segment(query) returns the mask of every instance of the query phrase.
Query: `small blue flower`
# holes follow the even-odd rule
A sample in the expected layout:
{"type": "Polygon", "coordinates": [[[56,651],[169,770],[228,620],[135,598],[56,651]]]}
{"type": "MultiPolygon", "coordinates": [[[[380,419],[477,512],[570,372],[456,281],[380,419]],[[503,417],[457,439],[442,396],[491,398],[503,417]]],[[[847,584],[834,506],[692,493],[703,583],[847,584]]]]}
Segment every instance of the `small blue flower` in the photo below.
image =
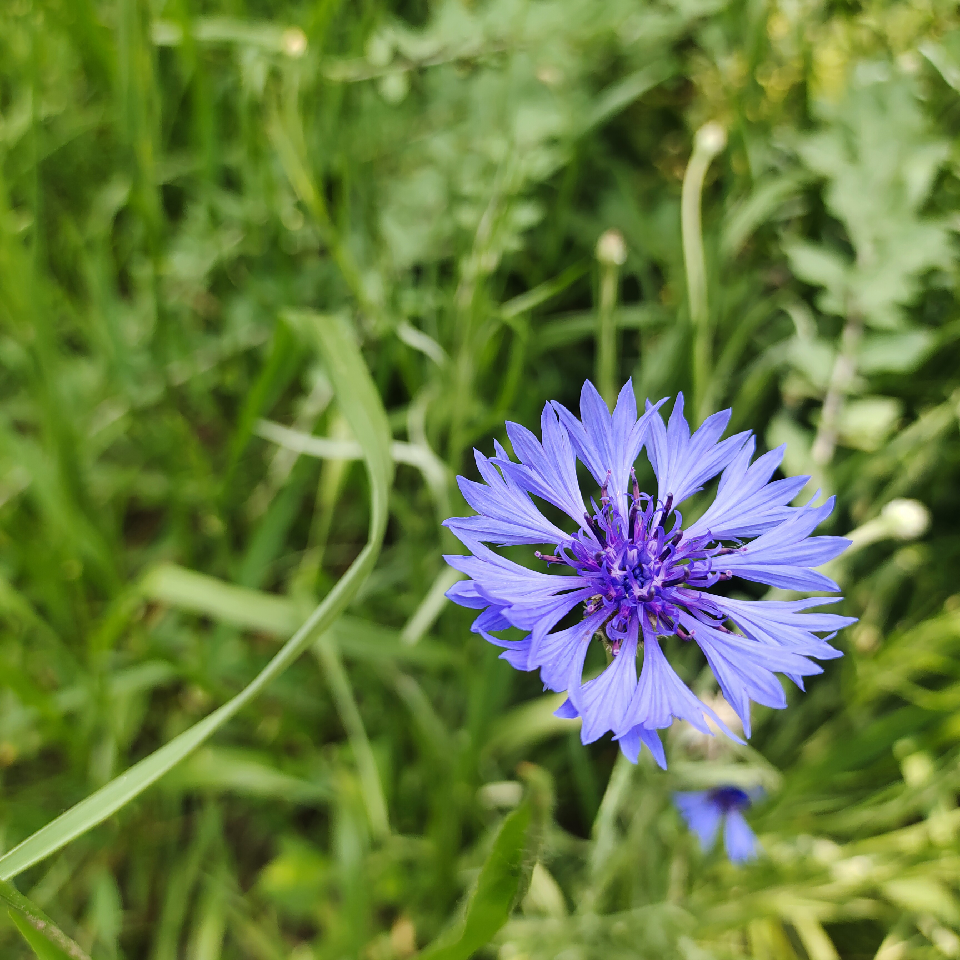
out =
{"type": "Polygon", "coordinates": [[[742,863],[757,856],[758,847],[756,838],[743,816],[742,812],[750,807],[753,801],[750,793],[733,786],[722,786],[708,791],[680,792],[673,794],[674,802],[690,829],[698,836],[702,849],[706,852],[713,848],[720,823],[724,822],[724,844],[729,859],[735,863],[742,863]]]}
{"type": "Polygon", "coordinates": [[[840,598],[763,601],[735,599],[710,591],[732,577],[789,590],[838,591],[837,584],[813,568],[837,556],[850,542],[840,537],[809,535],[833,510],[834,497],[821,506],[788,506],[810,478],[770,479],[782,460],[783,447],[751,461],[756,444],[747,431],[721,440],[731,411],[713,414],[691,435],[679,394],[666,425],[650,401],[639,418],[631,382],[624,386],[612,415],[591,383],[584,383],[579,419],[557,402],[546,404],[542,416],[542,441],[517,423],[505,424],[517,462],[497,442],[492,460],[474,452],[482,483],[459,477],[460,490],[477,515],[445,522],[471,553],[445,559],[468,577],[446,593],[454,602],[480,611],[472,629],[505,651],[500,655],[519,670],[539,670],[545,688],[568,693],[557,715],[582,718],[582,741],[589,744],[610,730],[633,763],[645,744],[662,768],[667,764],[658,732],[680,718],[709,734],[708,720],[742,743],[682,681],[667,659],[673,645],[692,642],[702,651],[726,698],[750,736],[750,701],[781,709],[787,703],[776,673],[783,673],[803,689],[803,677],[823,672],[810,658],[827,660],[842,655],[826,642],[852,618],[803,611],[840,598]],[[719,488],[714,502],[700,518],[685,528],[678,506],[719,473],[719,488]],[[535,571],[499,556],[489,545],[553,544],[553,554],[534,554],[546,568],[535,571]],[[595,636],[605,645],[612,661],[598,677],[582,683],[584,659],[595,636]],[[639,490],[633,466],[644,446],[658,481],[656,498],[639,490]],[[579,458],[600,487],[600,505],[591,498],[588,511],[576,477],[579,458]],[[578,528],[572,534],[546,518],[530,495],[563,511],[578,528]],[[527,632],[519,642],[495,636],[511,626],[527,632]],[[583,617],[571,626],[557,627],[576,607],[583,617]]]}

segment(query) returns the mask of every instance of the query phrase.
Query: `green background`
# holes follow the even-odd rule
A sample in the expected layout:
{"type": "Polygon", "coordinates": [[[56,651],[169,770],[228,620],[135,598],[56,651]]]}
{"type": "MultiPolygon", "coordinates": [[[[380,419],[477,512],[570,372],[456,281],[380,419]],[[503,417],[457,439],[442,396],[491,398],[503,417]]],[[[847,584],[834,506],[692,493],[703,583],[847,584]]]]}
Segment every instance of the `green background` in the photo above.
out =
{"type": "MultiPolygon", "coordinates": [[[[309,960],[497,957],[501,960],[779,958],[900,960],[960,956],[960,431],[960,16],[949,2],[774,0],[353,0],[274,4],[227,0],[6,0],[0,8],[0,848],[6,851],[240,692],[337,583],[364,546],[388,465],[367,480],[357,411],[385,409],[395,463],[384,547],[345,614],[305,655],[170,774],[114,816],[17,876],[17,885],[95,960],[309,960]],[[839,498],[824,532],[854,535],[855,547],[830,569],[847,597],[836,610],[860,619],[836,639],[844,654],[778,712],[756,707],[750,747],[702,738],[677,723],[666,738],[670,770],[618,763],[615,743],[580,746],[577,725],[551,717],[558,700],[469,631],[470,613],[442,600],[452,576],[440,556],[458,549],[439,522],[467,510],[452,476],[475,476],[471,447],[490,453],[508,418],[536,428],[545,400],[575,405],[585,377],[608,387],[632,375],[640,400],[685,392],[691,419],[732,406],[732,428],[755,430],[761,450],[788,443],[784,468],[839,498]],[[766,798],[748,814],[765,854],[743,869],[699,848],[670,803],[670,792],[728,782],[763,786],[766,798]],[[377,391],[367,391],[362,366],[330,370],[332,329],[354,337],[377,391]],[[608,229],[622,232],[625,263],[597,260],[596,241],[608,229]],[[701,158],[703,283],[697,277],[695,153],[701,158]],[[693,144],[709,121],[727,134],[711,163],[693,144]]],[[[700,694],[716,696],[704,663],[688,649],[670,659],[700,694]]],[[[29,947],[4,917],[0,953],[27,958],[29,947]]]]}

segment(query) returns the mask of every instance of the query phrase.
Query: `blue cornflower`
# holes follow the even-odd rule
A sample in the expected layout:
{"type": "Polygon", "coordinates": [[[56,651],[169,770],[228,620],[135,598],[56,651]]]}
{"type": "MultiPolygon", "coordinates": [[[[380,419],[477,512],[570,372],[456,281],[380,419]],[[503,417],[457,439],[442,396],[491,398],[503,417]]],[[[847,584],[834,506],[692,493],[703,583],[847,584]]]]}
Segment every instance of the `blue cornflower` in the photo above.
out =
{"type": "Polygon", "coordinates": [[[753,797],[742,789],[732,786],[721,786],[708,791],[679,792],[673,795],[674,802],[690,829],[697,834],[702,848],[706,852],[712,849],[722,820],[724,824],[724,845],[729,859],[735,863],[742,863],[757,856],[757,842],[754,834],[741,813],[752,805],[753,797]]]}
{"type": "Polygon", "coordinates": [[[808,658],[829,659],[842,655],[826,641],[852,618],[804,611],[840,598],[764,601],[734,599],[709,591],[734,577],[790,590],[838,591],[837,583],[812,568],[836,557],[850,542],[840,537],[808,535],[832,512],[834,497],[821,506],[788,507],[809,477],[769,480],[782,460],[783,447],[751,461],[756,444],[747,431],[721,440],[731,411],[713,414],[691,436],[679,394],[666,426],[653,404],[638,418],[632,383],[625,384],[612,415],[591,382],[583,384],[580,420],[556,401],[545,405],[542,416],[542,442],[518,423],[505,424],[518,463],[496,442],[494,459],[474,452],[482,483],[458,477],[462,494],[478,515],[445,521],[472,554],[445,558],[470,578],[454,585],[446,595],[459,604],[481,611],[472,629],[505,651],[500,655],[519,670],[539,669],[545,688],[568,693],[557,715],[582,718],[582,741],[588,744],[610,730],[626,756],[635,763],[644,743],[662,768],[667,764],[658,732],[678,718],[709,734],[708,718],[733,739],[742,743],[682,681],[667,660],[672,645],[694,641],[703,652],[726,698],[750,736],[750,700],[780,709],[787,704],[775,672],[782,672],[803,689],[803,677],[823,671],[808,658]],[[555,552],[535,558],[562,574],[533,570],[499,556],[489,545],[551,544],[555,552]],[[717,497],[702,517],[685,528],[678,506],[722,470],[717,497]],[[582,683],[583,662],[594,636],[606,646],[612,661],[598,677],[582,683]],[[644,446],[658,482],[656,497],[639,491],[633,466],[644,446]],[[586,509],[576,476],[578,458],[600,486],[600,501],[586,509]],[[570,534],[543,515],[530,495],[554,505],[579,527],[570,534]],[[509,641],[494,634],[512,626],[528,632],[522,640],[509,641]],[[561,629],[557,625],[579,606],[583,619],[561,629]],[[638,678],[636,657],[642,651],[642,668],[638,678]]]}

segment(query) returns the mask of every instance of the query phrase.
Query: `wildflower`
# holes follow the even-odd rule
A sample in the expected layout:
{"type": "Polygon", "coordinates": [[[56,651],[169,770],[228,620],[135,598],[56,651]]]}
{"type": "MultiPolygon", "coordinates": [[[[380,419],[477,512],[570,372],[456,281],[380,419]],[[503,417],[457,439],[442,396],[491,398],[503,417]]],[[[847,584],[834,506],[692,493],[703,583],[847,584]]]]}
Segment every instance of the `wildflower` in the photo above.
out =
{"type": "Polygon", "coordinates": [[[729,859],[735,863],[742,863],[757,856],[757,842],[754,834],[741,813],[750,807],[753,801],[752,795],[735,786],[721,786],[709,791],[681,792],[673,794],[674,802],[690,829],[698,836],[702,849],[706,852],[713,848],[720,823],[724,823],[724,845],[729,859]]]}
{"type": "Polygon", "coordinates": [[[726,699],[750,736],[750,701],[781,709],[787,704],[776,672],[783,673],[803,689],[803,677],[823,671],[808,658],[829,659],[842,655],[826,641],[851,618],[803,611],[840,598],[773,601],[735,599],[710,590],[733,578],[794,590],[838,591],[837,583],[812,568],[833,558],[850,543],[844,538],[809,535],[833,509],[833,497],[821,506],[788,507],[809,478],[770,479],[783,457],[783,447],[751,461],[755,444],[747,431],[721,440],[731,411],[713,414],[691,435],[679,395],[666,425],[650,401],[639,418],[631,382],[624,386],[612,415],[592,384],[583,384],[580,419],[555,401],[543,407],[541,441],[518,423],[505,426],[518,461],[513,461],[498,442],[491,460],[474,451],[482,483],[458,477],[461,491],[477,515],[445,521],[471,554],[445,558],[453,567],[469,576],[446,593],[455,602],[481,611],[472,629],[505,651],[500,655],[519,670],[539,670],[545,688],[568,693],[557,715],[582,718],[582,741],[588,744],[610,730],[633,763],[645,744],[663,768],[667,764],[658,732],[680,718],[709,734],[708,718],[733,739],[742,742],[682,681],[667,659],[677,645],[693,642],[702,650],[726,699]],[[717,497],[701,518],[684,528],[679,506],[722,470],[717,497]],[[534,554],[545,569],[532,570],[497,554],[489,545],[551,544],[554,552],[534,554]],[[600,676],[582,683],[584,660],[594,636],[604,644],[611,660],[600,676]],[[658,483],[656,497],[640,492],[633,466],[644,446],[658,483]],[[586,510],[575,472],[578,458],[600,486],[600,504],[586,510]],[[546,501],[570,517],[578,529],[571,534],[547,519],[530,496],[546,501]],[[527,632],[520,641],[511,641],[495,635],[511,626],[527,632]],[[583,617],[571,626],[558,625],[579,606],[583,617]]]}

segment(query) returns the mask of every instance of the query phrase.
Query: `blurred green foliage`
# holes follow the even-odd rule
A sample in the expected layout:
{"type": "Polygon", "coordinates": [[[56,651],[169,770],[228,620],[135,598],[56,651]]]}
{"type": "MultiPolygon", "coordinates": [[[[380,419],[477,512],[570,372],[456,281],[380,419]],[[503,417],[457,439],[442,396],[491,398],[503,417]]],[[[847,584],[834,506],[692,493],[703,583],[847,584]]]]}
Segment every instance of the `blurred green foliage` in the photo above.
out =
{"type": "MultiPolygon", "coordinates": [[[[385,549],[346,616],[208,744],[122,812],[17,878],[18,886],[94,958],[310,960],[497,957],[501,960],[707,958],[898,960],[960,956],[960,432],[960,150],[960,14],[944,0],[323,0],[270,4],[247,0],[6,0],[0,15],[0,846],[7,850],[239,692],[345,572],[367,540],[369,482],[303,310],[350,321],[388,413],[396,464],[385,549]],[[749,748],[670,730],[670,772],[622,763],[609,741],[585,748],[534,678],[511,671],[442,597],[452,579],[440,556],[457,548],[438,524],[465,507],[451,479],[513,419],[534,426],[547,398],[574,404],[583,378],[595,375],[599,327],[615,338],[616,381],[632,374],[640,397],[688,391],[701,416],[725,405],[768,446],[789,442],[785,467],[839,497],[830,533],[855,531],[856,548],[835,568],[858,624],[837,639],[846,654],[779,713],[758,708],[749,748]],[[698,849],[670,804],[670,791],[725,782],[763,785],[767,798],[750,813],[766,854],[742,870],[698,849]],[[728,142],[708,167],[701,200],[708,317],[690,321],[680,212],[681,186],[698,128],[719,122],[728,142]],[[608,229],[623,234],[626,262],[597,264],[596,241],[608,229]],[[932,518],[905,512],[902,497],[922,502],[932,518]]],[[[29,955],[12,923],[0,932],[3,956],[29,955]]],[[[703,696],[714,695],[701,662],[681,665],[703,696]]]]}

